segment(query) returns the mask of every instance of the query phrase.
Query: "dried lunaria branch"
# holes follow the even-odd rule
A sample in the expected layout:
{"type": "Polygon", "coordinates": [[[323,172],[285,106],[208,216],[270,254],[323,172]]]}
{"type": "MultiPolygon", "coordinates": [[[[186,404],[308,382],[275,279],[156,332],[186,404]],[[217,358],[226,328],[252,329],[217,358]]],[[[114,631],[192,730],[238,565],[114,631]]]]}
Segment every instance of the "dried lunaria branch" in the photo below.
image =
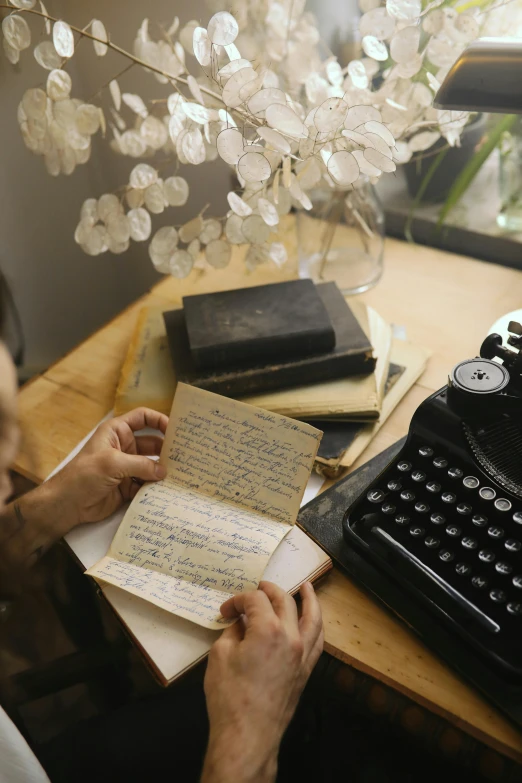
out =
{"type": "Polygon", "coordinates": [[[28,88],[19,106],[18,119],[24,141],[35,154],[42,156],[50,175],[69,174],[90,159],[91,138],[106,127],[105,113],[94,101],[108,88],[113,103],[110,109],[111,147],[119,154],[136,159],[121,199],[114,192],[84,202],[74,238],[88,254],[125,253],[131,241],[149,242],[149,256],[158,270],[181,278],[189,274],[203,246],[207,262],[218,269],[228,265],[233,244],[249,244],[245,263],[250,270],[267,261],[280,265],[286,261],[286,249],[273,237],[281,216],[293,209],[311,209],[314,188],[331,188],[333,196],[352,193],[429,148],[443,136],[449,145],[457,144],[470,115],[462,112],[439,112],[432,107],[434,93],[464,45],[494,25],[493,0],[461,6],[435,0],[423,8],[420,0],[359,0],[362,13],[360,28],[364,56],[342,69],[334,56],[321,57],[316,22],[304,7],[305,0],[264,0],[260,3],[234,0],[234,15],[218,9],[205,28],[193,20],[181,28],[178,18],[153,41],[146,18],[138,29],[132,53],[115,44],[101,21],[95,19],[82,30],[48,14],[42,1],[36,9],[36,0],[13,0],[0,6],[10,11],[2,23],[4,53],[13,65],[31,45],[30,18],[44,20],[46,37],[34,47],[34,58],[48,73],[46,89],[28,88]],[[190,188],[177,167],[213,161],[219,156],[233,168],[240,187],[228,194],[229,213],[222,218],[205,218],[202,212],[183,225],[162,227],[152,236],[152,216],[187,203],[190,188]],[[72,77],[62,68],[75,52],[75,35],[92,41],[95,54],[103,58],[109,49],[128,59],[129,65],[107,81],[88,102],[72,96],[72,77]],[[174,89],[166,100],[159,98],[146,103],[138,93],[121,92],[118,77],[137,64],[174,89]],[[172,163],[170,176],[160,176],[158,154],[172,163]],[[198,61],[197,77],[191,73],[186,61],[187,52],[198,61]]]}

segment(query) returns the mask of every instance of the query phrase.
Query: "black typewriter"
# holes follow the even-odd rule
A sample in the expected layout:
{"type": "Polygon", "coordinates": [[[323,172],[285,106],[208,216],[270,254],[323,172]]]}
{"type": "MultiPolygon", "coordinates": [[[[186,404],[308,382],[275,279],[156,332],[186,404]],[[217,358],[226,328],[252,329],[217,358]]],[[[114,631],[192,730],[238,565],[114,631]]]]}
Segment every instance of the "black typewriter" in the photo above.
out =
{"type": "MultiPolygon", "coordinates": [[[[485,671],[490,672],[496,687],[506,694],[522,691],[522,676],[522,325],[510,322],[508,346],[504,346],[500,335],[490,335],[481,346],[480,357],[459,363],[452,372],[447,386],[427,399],[415,412],[406,441],[399,453],[346,512],[343,522],[344,539],[374,571],[387,575],[392,583],[411,596],[440,631],[460,640],[460,668],[465,670],[466,652],[485,671]]],[[[380,596],[387,600],[380,585],[380,596]]]]}

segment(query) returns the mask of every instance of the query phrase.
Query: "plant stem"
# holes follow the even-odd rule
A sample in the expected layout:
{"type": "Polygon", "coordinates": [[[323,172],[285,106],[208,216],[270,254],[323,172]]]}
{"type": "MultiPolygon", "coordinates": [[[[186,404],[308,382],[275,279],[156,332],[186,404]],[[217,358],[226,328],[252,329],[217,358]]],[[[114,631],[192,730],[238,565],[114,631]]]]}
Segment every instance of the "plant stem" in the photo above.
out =
{"type": "Polygon", "coordinates": [[[420,204],[429,184],[445,157],[449,150],[449,146],[439,152],[431,164],[421,184],[414,200],[410,208],[405,228],[405,236],[408,242],[414,243],[413,237],[411,233],[411,228],[416,209],[420,204]]]}

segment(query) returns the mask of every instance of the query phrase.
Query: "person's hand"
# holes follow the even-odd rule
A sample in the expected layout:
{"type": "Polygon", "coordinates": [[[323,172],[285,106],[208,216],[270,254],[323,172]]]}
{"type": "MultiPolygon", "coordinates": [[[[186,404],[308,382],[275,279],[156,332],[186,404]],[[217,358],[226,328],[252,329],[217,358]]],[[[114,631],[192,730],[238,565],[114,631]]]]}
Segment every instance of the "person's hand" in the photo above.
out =
{"type": "Polygon", "coordinates": [[[79,524],[103,520],[119,508],[124,502],[132,499],[144,481],[156,481],[165,477],[165,469],[149,458],[160,454],[163,438],[157,435],[136,436],[135,432],[146,427],[156,429],[165,434],[168,422],[167,416],[146,408],[138,408],[126,414],[109,420],[100,425],[92,437],[74,459],[59,473],[41,487],[41,491],[52,497],[61,510],[66,531],[79,524]]]}
{"type": "Polygon", "coordinates": [[[301,586],[302,608],[300,618],[295,600],[280,588],[269,582],[261,582],[258,590],[236,595],[223,604],[221,611],[225,618],[239,617],[239,621],[226,629],[211,648],[205,679],[205,689],[211,734],[201,783],[219,783],[233,780],[237,783],[269,781],[275,779],[279,745],[297,705],[299,697],[323,649],[323,631],[320,607],[311,583],[301,586]]]}

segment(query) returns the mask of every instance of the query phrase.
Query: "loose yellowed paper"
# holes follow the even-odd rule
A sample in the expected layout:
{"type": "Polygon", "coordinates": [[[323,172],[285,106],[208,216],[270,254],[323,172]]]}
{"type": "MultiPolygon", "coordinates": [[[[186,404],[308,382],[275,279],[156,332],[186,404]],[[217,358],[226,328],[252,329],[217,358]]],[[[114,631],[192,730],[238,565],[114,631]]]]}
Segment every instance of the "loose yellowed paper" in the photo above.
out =
{"type": "Polygon", "coordinates": [[[257,586],[275,549],[293,526],[322,434],[310,426],[180,383],[175,398],[160,460],[169,473],[164,481],[143,486],[128,510],[105,558],[88,571],[90,575],[140,596],[173,613],[209,628],[222,628],[225,623],[219,612],[219,605],[231,595],[257,586]]]}

